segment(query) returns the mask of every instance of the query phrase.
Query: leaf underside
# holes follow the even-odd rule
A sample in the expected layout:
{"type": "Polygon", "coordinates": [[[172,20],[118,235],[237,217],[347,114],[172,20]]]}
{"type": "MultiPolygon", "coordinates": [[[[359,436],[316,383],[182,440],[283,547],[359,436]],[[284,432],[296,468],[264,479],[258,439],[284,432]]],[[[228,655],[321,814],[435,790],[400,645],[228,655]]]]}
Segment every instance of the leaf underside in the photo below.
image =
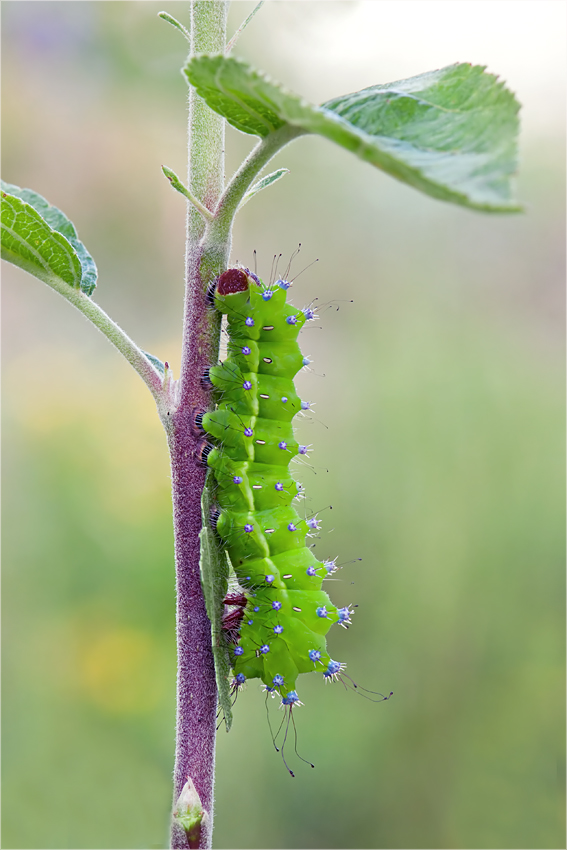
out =
{"type": "Polygon", "coordinates": [[[229,566],[225,551],[210,525],[210,514],[214,499],[214,479],[209,471],[202,497],[202,517],[203,523],[200,535],[200,571],[207,612],[211,624],[213,649],[218,695],[219,707],[223,713],[227,732],[232,724],[232,704],[230,690],[231,671],[228,648],[222,630],[223,601],[226,595],[228,586],[229,566]]]}
{"type": "Polygon", "coordinates": [[[157,370],[163,378],[165,375],[165,365],[160,359],[146,351],[142,351],[142,352],[157,370]]]}
{"type": "Polygon", "coordinates": [[[280,168],[262,178],[251,187],[244,195],[238,209],[240,209],[254,196],[264,189],[272,185],[288,173],[289,173],[289,169],[285,168],[280,168]]]}
{"type": "Polygon", "coordinates": [[[2,181],[1,240],[3,258],[22,268],[47,283],[59,282],[81,291],[90,297],[96,285],[97,271],[94,261],[78,237],[75,227],[62,211],[48,203],[45,198],[29,189],[24,189],[2,181]]]}
{"type": "Polygon", "coordinates": [[[189,60],[184,69],[187,78],[212,109],[225,117],[229,123],[242,132],[264,137],[288,124],[298,129],[298,133],[317,133],[349,150],[365,161],[433,197],[476,209],[497,212],[513,212],[522,209],[513,198],[511,180],[517,168],[518,103],[514,96],[496,76],[486,73],[483,66],[457,64],[385,85],[378,85],[328,101],[320,106],[310,104],[242,61],[220,55],[200,55],[189,60]]]}

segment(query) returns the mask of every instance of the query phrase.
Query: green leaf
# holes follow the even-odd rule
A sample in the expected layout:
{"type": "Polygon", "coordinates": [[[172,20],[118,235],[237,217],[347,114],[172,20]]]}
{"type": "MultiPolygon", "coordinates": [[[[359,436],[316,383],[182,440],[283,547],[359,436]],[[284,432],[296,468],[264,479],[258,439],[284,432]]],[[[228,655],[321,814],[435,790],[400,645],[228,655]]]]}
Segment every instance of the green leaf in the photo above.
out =
{"type": "Polygon", "coordinates": [[[240,36],[252,19],[254,17],[264,4],[265,0],[260,0],[235,33],[228,43],[225,49],[226,56],[228,55],[234,47],[240,36]]]}
{"type": "Polygon", "coordinates": [[[517,137],[519,129],[518,113],[520,106],[514,96],[496,76],[486,73],[483,66],[458,64],[394,83],[376,86],[326,102],[323,106],[347,121],[368,139],[375,140],[376,150],[368,149],[361,156],[395,176],[435,197],[490,211],[518,211],[522,208],[511,199],[510,179],[517,169],[517,137]]]}
{"type": "Polygon", "coordinates": [[[90,296],[96,286],[97,270],[94,261],[78,238],[74,224],[56,207],[52,206],[39,194],[2,181],[1,239],[2,257],[49,284],[62,283],[78,289],[90,296]]]}
{"type": "Polygon", "coordinates": [[[169,181],[172,187],[181,194],[185,196],[195,207],[207,221],[212,221],[214,216],[189,190],[182,182],[176,173],[171,169],[166,166],[162,166],[162,170],[164,174],[169,181]]]}
{"type": "Polygon", "coordinates": [[[285,168],[280,168],[261,179],[250,188],[244,195],[238,207],[239,210],[255,195],[262,190],[273,184],[273,183],[282,178],[285,174],[289,173],[289,169],[285,168]]]}
{"type": "Polygon", "coordinates": [[[317,133],[348,149],[359,157],[404,182],[436,198],[477,209],[499,212],[519,211],[521,207],[513,200],[511,178],[516,169],[519,104],[512,93],[493,75],[485,73],[484,67],[458,64],[390,84],[375,86],[314,106],[239,60],[218,56],[196,56],[184,68],[189,81],[210,106],[239,130],[264,137],[288,124],[298,129],[298,133],[317,133]]]}
{"type": "Polygon", "coordinates": [[[178,20],[168,13],[164,12],[159,12],[157,16],[169,23],[181,32],[187,40],[190,45],[191,43],[191,37],[188,31],[178,20]]]}
{"type": "Polygon", "coordinates": [[[263,137],[283,126],[287,121],[281,114],[280,93],[283,94],[281,87],[271,84],[268,78],[241,60],[227,57],[222,55],[212,56],[203,55],[194,57],[188,61],[183,70],[189,81],[212,109],[227,119],[234,127],[242,132],[263,137]],[[273,93],[276,98],[274,102],[270,97],[273,93]]]}
{"type": "Polygon", "coordinates": [[[226,595],[228,587],[229,566],[226,554],[210,525],[210,514],[214,499],[214,479],[209,471],[202,497],[202,515],[203,525],[199,536],[200,542],[200,571],[207,612],[211,625],[213,650],[219,705],[223,713],[227,732],[232,724],[232,704],[230,690],[231,669],[228,648],[222,630],[223,601],[226,595]]]}
{"type": "Polygon", "coordinates": [[[161,375],[163,378],[165,374],[165,365],[160,359],[153,355],[148,352],[142,350],[142,352],[145,356],[148,359],[161,375]]]}

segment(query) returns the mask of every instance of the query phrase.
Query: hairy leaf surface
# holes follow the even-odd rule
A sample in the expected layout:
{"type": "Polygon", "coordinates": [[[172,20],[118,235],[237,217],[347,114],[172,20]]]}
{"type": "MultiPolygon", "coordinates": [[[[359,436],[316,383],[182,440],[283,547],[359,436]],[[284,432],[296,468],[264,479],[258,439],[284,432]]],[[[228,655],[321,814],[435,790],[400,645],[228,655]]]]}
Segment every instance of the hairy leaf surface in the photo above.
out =
{"type": "Polygon", "coordinates": [[[253,197],[261,191],[276,182],[288,173],[289,173],[289,169],[285,168],[280,168],[262,178],[247,191],[240,202],[239,209],[240,209],[253,197]]]}
{"type": "Polygon", "coordinates": [[[212,108],[243,132],[264,137],[288,124],[298,129],[298,133],[317,133],[349,150],[364,160],[406,183],[436,198],[484,211],[511,212],[522,209],[513,199],[511,179],[516,170],[519,103],[505,85],[481,66],[458,64],[389,84],[375,86],[328,101],[320,106],[310,104],[242,61],[222,56],[203,56],[193,57],[184,68],[189,81],[212,108]]]}
{"type": "Polygon", "coordinates": [[[29,189],[24,189],[2,181],[2,222],[1,231],[2,257],[47,283],[57,280],[91,295],[96,285],[97,271],[94,261],[78,237],[75,227],[62,211],[48,203],[45,198],[29,189]]]}

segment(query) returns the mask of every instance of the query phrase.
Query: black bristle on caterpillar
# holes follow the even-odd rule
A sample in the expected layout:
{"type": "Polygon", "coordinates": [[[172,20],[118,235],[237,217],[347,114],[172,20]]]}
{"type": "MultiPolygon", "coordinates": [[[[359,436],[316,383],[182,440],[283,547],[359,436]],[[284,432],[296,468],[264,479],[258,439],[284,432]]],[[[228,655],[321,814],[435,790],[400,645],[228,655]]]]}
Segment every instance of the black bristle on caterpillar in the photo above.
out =
{"type": "Polygon", "coordinates": [[[207,286],[205,296],[205,300],[208,306],[214,309],[215,307],[215,299],[216,289],[218,281],[216,280],[207,286]]]}
{"type": "Polygon", "coordinates": [[[196,434],[201,435],[206,433],[203,427],[203,416],[207,411],[204,409],[198,409],[194,411],[192,420],[193,422],[193,428],[196,434]]]}
{"type": "Polygon", "coordinates": [[[218,520],[220,516],[220,511],[217,507],[212,507],[210,513],[210,518],[209,516],[211,526],[215,532],[217,530],[217,526],[218,520]]]}
{"type": "Polygon", "coordinates": [[[208,465],[208,457],[211,452],[215,448],[213,444],[206,440],[204,440],[200,445],[197,450],[197,461],[200,466],[207,467],[208,465]]]}
{"type": "Polygon", "coordinates": [[[201,377],[200,382],[203,388],[210,391],[214,389],[214,386],[210,378],[210,368],[206,368],[201,377]]]}

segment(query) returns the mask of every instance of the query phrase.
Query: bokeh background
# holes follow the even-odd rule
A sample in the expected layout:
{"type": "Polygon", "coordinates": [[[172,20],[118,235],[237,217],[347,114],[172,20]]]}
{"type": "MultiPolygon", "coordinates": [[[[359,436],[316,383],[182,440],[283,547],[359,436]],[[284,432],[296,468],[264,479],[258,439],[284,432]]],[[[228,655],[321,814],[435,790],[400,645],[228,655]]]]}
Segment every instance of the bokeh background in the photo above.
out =
{"type": "MultiPolygon", "coordinates": [[[[217,848],[564,848],[564,652],[563,365],[565,4],[554,2],[267,2],[242,38],[236,52],[313,101],[460,61],[483,64],[506,79],[524,105],[518,194],[527,207],[523,216],[488,216],[453,207],[420,195],[318,137],[302,139],[276,157],[292,173],[247,206],[236,224],[233,257],[268,275],[274,253],[287,260],[300,241],[294,272],[319,259],[294,285],[299,306],[319,298],[321,321],[301,336],[314,371],[300,378],[302,396],[318,401],[313,419],[301,424],[301,436],[316,446],[311,467],[300,471],[312,510],[328,509],[317,553],[347,562],[331,589],[335,602],[359,604],[352,630],[331,632],[330,648],[362,686],[395,694],[388,703],[374,704],[310,675],[301,680],[302,709],[297,712],[299,752],[317,765],[313,771],[289,754],[297,776],[291,780],[272,746],[260,687],[253,681],[237,700],[233,732],[219,732],[214,843],[217,848]]],[[[3,846],[13,848],[165,848],[173,758],[175,669],[173,552],[166,443],[150,397],[136,375],[94,329],[43,284],[4,264],[3,639],[3,846]]],[[[70,215],[100,269],[96,299],[148,351],[179,365],[185,205],[160,173],[161,163],[185,173],[185,84],[179,72],[186,51],[182,36],[155,16],[163,8],[187,23],[187,3],[159,2],[3,2],[3,178],[38,191],[70,215]]],[[[251,146],[251,138],[228,130],[226,171],[231,172],[251,146]]],[[[231,8],[231,32],[254,6],[236,1],[231,8]]]]}

